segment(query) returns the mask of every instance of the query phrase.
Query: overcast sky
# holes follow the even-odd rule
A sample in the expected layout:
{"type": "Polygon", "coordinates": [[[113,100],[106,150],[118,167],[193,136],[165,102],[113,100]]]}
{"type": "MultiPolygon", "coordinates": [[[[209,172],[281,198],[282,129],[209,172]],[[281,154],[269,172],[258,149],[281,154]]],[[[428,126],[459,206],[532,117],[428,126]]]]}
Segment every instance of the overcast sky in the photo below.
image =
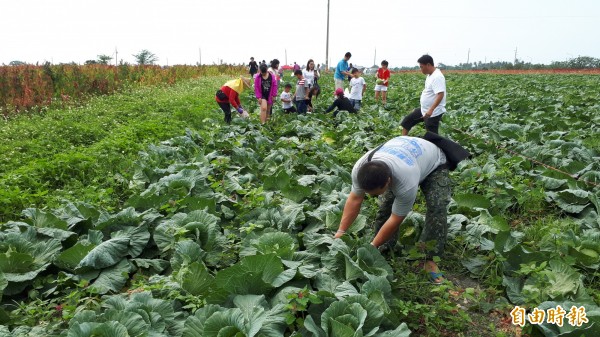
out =
{"type": "MultiPolygon", "coordinates": [[[[100,1],[70,0],[4,0],[0,12],[0,64],[16,60],[31,63],[49,61],[53,63],[84,62],[103,54],[114,56],[117,49],[119,60],[135,63],[133,55],[146,48],[159,58],[158,64],[196,64],[201,59],[202,63],[247,63],[251,55],[260,60],[277,58],[283,63],[293,63],[305,64],[310,57],[317,63],[325,62],[326,44],[327,0],[288,1],[284,0],[168,0],[108,0],[100,1]]],[[[600,0],[431,0],[425,1],[383,0],[362,1],[356,0],[331,0],[329,57],[332,64],[337,63],[346,51],[351,51],[354,65],[369,66],[373,64],[376,49],[376,64],[387,58],[391,67],[416,65],[416,59],[424,53],[432,55],[436,63],[452,65],[468,61],[513,61],[515,55],[526,62],[545,63],[580,56],[600,57],[600,0]]]]}

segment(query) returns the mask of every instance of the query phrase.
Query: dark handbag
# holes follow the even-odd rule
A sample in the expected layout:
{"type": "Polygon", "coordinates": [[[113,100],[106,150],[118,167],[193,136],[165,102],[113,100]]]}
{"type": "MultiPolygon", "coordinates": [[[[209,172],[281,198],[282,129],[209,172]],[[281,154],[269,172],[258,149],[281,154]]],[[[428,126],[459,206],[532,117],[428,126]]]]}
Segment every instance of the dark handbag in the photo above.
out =
{"type": "Polygon", "coordinates": [[[471,154],[464,148],[459,144],[429,131],[428,130],[422,138],[434,144],[443,151],[446,156],[447,161],[450,171],[452,171],[457,168],[458,163],[467,158],[471,158],[471,154]]]}
{"type": "Polygon", "coordinates": [[[223,101],[228,100],[228,96],[220,89],[216,91],[216,96],[219,100],[223,101]]]}

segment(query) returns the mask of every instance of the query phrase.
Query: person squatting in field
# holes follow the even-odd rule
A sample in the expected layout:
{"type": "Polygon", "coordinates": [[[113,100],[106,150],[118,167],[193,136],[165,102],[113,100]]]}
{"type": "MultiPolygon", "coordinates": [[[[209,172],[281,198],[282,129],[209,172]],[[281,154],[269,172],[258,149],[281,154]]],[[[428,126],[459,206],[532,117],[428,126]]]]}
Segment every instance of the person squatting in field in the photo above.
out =
{"type": "Polygon", "coordinates": [[[427,75],[424,89],[421,94],[420,101],[420,108],[416,108],[413,112],[407,115],[403,120],[401,124],[403,128],[402,135],[407,135],[413,126],[421,122],[424,122],[426,130],[437,134],[440,122],[443,116],[446,111],[445,107],[446,103],[446,85],[445,78],[441,71],[434,66],[433,58],[429,55],[423,55],[416,61],[418,62],[422,73],[427,75]]]}
{"type": "Polygon", "coordinates": [[[347,111],[350,113],[356,113],[357,111],[354,106],[349,99],[344,96],[344,90],[341,88],[337,88],[335,91],[335,95],[336,97],[333,103],[326,109],[325,113],[328,113],[334,110],[333,117],[336,117],[339,111],[347,111]]]}
{"type": "Polygon", "coordinates": [[[259,75],[255,77],[254,89],[257,100],[260,107],[260,118],[261,124],[265,124],[270,116],[269,112],[272,107],[274,98],[277,96],[278,88],[278,82],[275,75],[268,71],[267,65],[261,65],[259,75]]]}
{"type": "Polygon", "coordinates": [[[433,259],[434,255],[440,257],[444,251],[447,233],[447,209],[451,196],[451,183],[446,154],[433,143],[421,138],[401,136],[389,140],[379,147],[363,155],[355,164],[352,171],[352,188],[344,207],[342,217],[335,238],[340,238],[357,218],[365,195],[379,196],[380,206],[374,224],[376,235],[370,244],[382,250],[388,250],[394,247],[398,240],[400,226],[413,207],[419,186],[424,194],[427,208],[425,223],[419,239],[420,242],[436,242],[432,249],[427,251],[427,260],[424,266],[432,283],[437,284],[443,282],[443,277],[433,259]]]}
{"type": "Polygon", "coordinates": [[[239,97],[243,90],[251,87],[249,80],[242,77],[228,81],[216,92],[215,100],[224,113],[224,119],[227,124],[231,124],[231,106],[233,106],[240,115],[241,117],[246,118],[249,116],[247,111],[242,108],[239,97]]]}

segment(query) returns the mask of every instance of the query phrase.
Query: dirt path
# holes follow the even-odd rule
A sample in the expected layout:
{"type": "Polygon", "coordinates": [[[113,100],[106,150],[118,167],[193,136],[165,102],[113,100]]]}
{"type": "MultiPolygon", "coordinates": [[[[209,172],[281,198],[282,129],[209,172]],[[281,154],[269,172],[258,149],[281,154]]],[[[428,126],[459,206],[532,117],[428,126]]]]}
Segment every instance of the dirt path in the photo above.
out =
{"type": "Polygon", "coordinates": [[[521,328],[512,325],[509,312],[508,310],[500,311],[492,310],[487,313],[481,307],[476,308],[481,305],[474,300],[465,299],[464,292],[472,292],[472,297],[477,298],[484,292],[478,281],[469,277],[459,273],[445,272],[446,278],[453,284],[454,289],[450,291],[450,299],[458,306],[460,310],[466,310],[472,321],[471,327],[463,333],[446,335],[444,336],[469,337],[522,337],[521,328]]]}

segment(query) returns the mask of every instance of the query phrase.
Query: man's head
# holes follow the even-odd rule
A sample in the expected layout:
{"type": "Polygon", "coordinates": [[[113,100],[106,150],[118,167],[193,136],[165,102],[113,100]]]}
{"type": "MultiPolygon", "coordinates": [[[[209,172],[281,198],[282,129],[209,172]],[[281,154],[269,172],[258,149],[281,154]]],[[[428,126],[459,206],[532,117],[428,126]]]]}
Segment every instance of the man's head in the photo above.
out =
{"type": "Polygon", "coordinates": [[[302,71],[298,69],[299,70],[295,70],[294,73],[294,75],[299,79],[301,79],[303,76],[302,71]]]}
{"type": "Polygon", "coordinates": [[[417,60],[418,63],[422,73],[428,75],[432,74],[435,69],[433,58],[429,55],[426,54],[422,56],[417,60]]]}
{"type": "Polygon", "coordinates": [[[390,168],[382,161],[374,160],[363,164],[359,169],[357,174],[358,182],[358,186],[371,196],[375,196],[383,194],[387,189],[391,183],[392,176],[390,168]]]}
{"type": "Polygon", "coordinates": [[[387,69],[388,67],[388,63],[389,65],[388,61],[384,60],[381,62],[381,66],[383,69],[387,69]]]}
{"type": "Polygon", "coordinates": [[[284,87],[284,91],[286,92],[290,92],[290,91],[292,87],[290,83],[286,83],[284,87]]]}
{"type": "Polygon", "coordinates": [[[351,73],[354,78],[356,78],[360,77],[360,73],[358,69],[356,68],[352,68],[351,73]]]}
{"type": "Polygon", "coordinates": [[[352,56],[350,52],[347,52],[344,57],[344,58],[347,62],[351,57],[352,56]]]}

